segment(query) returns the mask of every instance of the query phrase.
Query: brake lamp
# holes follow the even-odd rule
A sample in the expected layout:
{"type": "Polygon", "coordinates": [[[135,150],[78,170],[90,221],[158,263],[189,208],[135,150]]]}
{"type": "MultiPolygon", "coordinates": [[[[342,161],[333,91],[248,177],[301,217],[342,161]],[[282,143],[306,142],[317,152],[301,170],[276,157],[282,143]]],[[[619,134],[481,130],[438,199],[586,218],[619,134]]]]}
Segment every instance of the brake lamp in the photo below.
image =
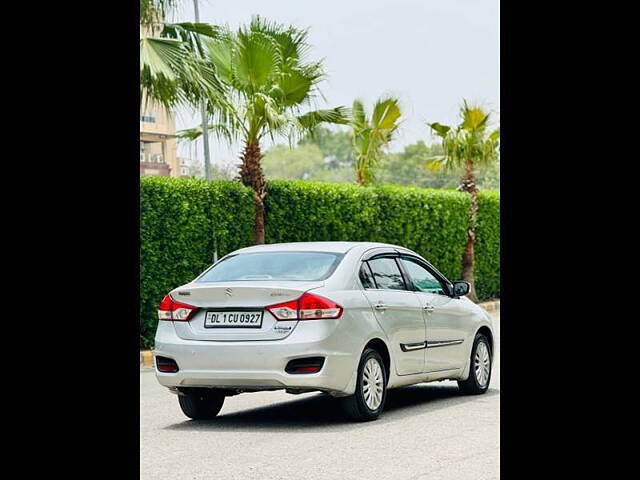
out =
{"type": "Polygon", "coordinates": [[[295,320],[334,319],[340,318],[343,312],[343,308],[334,302],[324,297],[309,293],[304,293],[299,299],[268,306],[265,308],[279,321],[295,320]]]}
{"type": "Polygon", "coordinates": [[[160,303],[158,307],[158,316],[159,320],[187,322],[197,310],[197,307],[176,301],[172,298],[170,294],[167,294],[160,303]]]}

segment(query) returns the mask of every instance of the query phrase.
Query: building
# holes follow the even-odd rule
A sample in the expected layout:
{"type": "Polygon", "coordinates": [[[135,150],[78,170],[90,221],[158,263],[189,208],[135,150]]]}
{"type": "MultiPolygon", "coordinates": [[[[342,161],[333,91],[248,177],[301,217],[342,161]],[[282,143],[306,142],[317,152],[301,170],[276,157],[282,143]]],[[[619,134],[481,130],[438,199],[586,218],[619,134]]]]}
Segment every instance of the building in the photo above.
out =
{"type": "Polygon", "coordinates": [[[188,158],[178,157],[177,160],[179,171],[177,176],[184,178],[190,178],[195,176],[196,174],[195,170],[188,158]]]}
{"type": "Polygon", "coordinates": [[[175,122],[172,114],[160,106],[149,104],[141,106],[140,119],[140,175],[172,176],[177,177],[181,176],[181,170],[176,158],[176,141],[175,122]]]}

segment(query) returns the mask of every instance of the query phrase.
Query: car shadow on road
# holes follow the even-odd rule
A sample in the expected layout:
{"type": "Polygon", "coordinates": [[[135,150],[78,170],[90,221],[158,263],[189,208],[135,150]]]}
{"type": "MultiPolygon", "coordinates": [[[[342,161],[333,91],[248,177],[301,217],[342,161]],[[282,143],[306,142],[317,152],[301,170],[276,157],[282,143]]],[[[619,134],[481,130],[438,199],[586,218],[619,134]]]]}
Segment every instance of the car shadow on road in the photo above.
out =
{"type": "MultiPolygon", "coordinates": [[[[368,423],[351,422],[345,418],[339,400],[325,394],[314,395],[266,406],[224,414],[224,408],[220,415],[213,420],[201,421],[188,421],[164,427],[169,430],[218,431],[236,431],[240,430],[255,431],[275,431],[308,429],[349,430],[360,428],[368,423]]],[[[484,401],[488,396],[499,395],[499,390],[489,389],[486,394],[479,396],[460,395],[457,386],[414,385],[388,390],[384,413],[374,424],[378,425],[400,420],[407,416],[435,411],[470,402],[484,401]]],[[[232,396],[228,401],[234,401],[232,396]]]]}

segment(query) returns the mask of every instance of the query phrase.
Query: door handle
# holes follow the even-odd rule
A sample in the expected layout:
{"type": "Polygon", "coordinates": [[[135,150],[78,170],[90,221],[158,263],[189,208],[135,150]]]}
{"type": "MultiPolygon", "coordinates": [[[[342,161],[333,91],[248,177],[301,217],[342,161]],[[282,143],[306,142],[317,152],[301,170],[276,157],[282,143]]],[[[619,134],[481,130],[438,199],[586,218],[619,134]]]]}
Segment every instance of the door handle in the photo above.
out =
{"type": "Polygon", "coordinates": [[[376,304],[374,308],[379,311],[383,311],[387,309],[388,307],[389,306],[383,303],[380,302],[376,304]]]}
{"type": "Polygon", "coordinates": [[[423,310],[428,313],[432,313],[434,311],[435,307],[432,305],[426,304],[428,305],[423,306],[423,310]]]}

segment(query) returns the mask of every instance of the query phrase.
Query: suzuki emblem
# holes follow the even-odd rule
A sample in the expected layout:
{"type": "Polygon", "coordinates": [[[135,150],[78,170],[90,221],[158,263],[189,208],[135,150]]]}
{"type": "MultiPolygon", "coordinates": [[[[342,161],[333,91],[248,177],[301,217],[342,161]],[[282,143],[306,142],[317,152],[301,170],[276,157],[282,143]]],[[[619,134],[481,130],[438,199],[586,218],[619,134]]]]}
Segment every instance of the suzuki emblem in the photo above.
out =
{"type": "Polygon", "coordinates": [[[228,288],[226,288],[225,291],[226,295],[230,297],[231,297],[233,293],[232,289],[228,288]]]}

